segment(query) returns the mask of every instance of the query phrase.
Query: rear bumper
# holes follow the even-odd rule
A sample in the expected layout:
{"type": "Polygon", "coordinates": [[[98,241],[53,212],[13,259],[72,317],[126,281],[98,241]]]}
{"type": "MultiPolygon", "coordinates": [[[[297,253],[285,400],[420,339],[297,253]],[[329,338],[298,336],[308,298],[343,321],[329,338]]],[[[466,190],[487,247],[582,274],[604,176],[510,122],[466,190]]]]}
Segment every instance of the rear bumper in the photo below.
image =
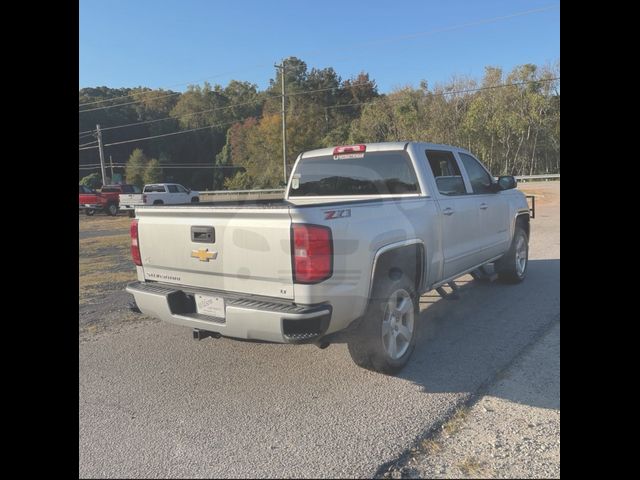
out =
{"type": "Polygon", "coordinates": [[[201,330],[216,332],[229,337],[283,343],[312,343],[320,339],[328,329],[331,318],[332,308],[330,304],[307,305],[303,306],[278,300],[244,296],[220,291],[195,289],[152,282],[135,282],[127,285],[126,290],[134,296],[138,308],[145,314],[171,323],[201,330]],[[200,294],[225,298],[225,319],[197,313],[194,298],[195,294],[200,294]]]}

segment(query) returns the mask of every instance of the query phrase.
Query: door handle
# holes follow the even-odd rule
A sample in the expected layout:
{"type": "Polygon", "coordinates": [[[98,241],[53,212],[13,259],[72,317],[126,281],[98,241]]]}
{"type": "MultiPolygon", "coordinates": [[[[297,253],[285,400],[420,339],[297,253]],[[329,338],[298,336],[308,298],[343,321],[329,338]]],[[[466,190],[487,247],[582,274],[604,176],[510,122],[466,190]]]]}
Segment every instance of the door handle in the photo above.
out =
{"type": "Polygon", "coordinates": [[[449,216],[455,213],[453,209],[448,207],[443,210],[443,214],[449,216]]]}
{"type": "Polygon", "coordinates": [[[480,209],[485,210],[488,208],[488,204],[484,203],[483,203],[481,204],[480,205],[480,209]]]}

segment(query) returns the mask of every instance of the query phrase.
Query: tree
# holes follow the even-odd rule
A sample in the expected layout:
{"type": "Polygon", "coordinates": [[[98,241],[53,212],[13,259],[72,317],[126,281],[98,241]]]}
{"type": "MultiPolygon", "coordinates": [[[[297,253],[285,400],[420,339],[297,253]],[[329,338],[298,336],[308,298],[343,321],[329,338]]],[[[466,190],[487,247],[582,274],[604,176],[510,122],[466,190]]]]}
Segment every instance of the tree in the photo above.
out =
{"type": "Polygon", "coordinates": [[[255,188],[255,181],[248,172],[238,172],[232,177],[227,178],[224,182],[225,189],[230,190],[245,190],[255,188]]]}
{"type": "MultiPolygon", "coordinates": [[[[348,143],[413,140],[456,145],[470,149],[494,173],[534,174],[560,172],[560,104],[559,63],[546,66],[520,65],[508,72],[497,66],[487,67],[481,79],[455,78],[432,87],[424,79],[418,87],[406,86],[385,94],[379,94],[375,81],[364,71],[344,81],[332,67],[309,68],[300,58],[286,58],[287,165],[290,169],[299,152],[348,143]]],[[[130,182],[144,184],[147,157],[159,158],[161,170],[164,164],[201,164],[203,169],[164,169],[164,179],[192,185],[200,184],[220,189],[239,168],[247,168],[247,175],[234,180],[235,184],[253,182],[252,187],[275,187],[282,181],[281,70],[276,69],[268,87],[260,92],[256,84],[234,79],[225,86],[208,84],[191,85],[182,93],[145,87],[113,89],[106,87],[80,89],[80,145],[90,145],[96,124],[103,128],[103,139],[114,159],[131,157],[126,173],[130,182]],[[128,139],[156,137],[139,145],[128,139]],[[159,136],[191,129],[202,129],[178,135],[159,136]],[[115,105],[119,108],[100,108],[115,105]],[[108,128],[122,125],[127,128],[108,128]]],[[[97,161],[97,151],[91,148],[79,152],[80,166],[94,166],[97,161]]],[[[85,175],[86,169],[79,171],[79,179],[85,175]]]]}
{"type": "Polygon", "coordinates": [[[80,180],[79,184],[94,189],[100,188],[102,185],[101,176],[97,173],[93,173],[84,177],[80,180]]]}
{"type": "Polygon", "coordinates": [[[144,171],[144,183],[146,184],[157,183],[162,181],[162,168],[160,168],[160,163],[157,159],[153,158],[148,162],[144,171]]]}
{"type": "Polygon", "coordinates": [[[146,171],[147,158],[142,150],[143,149],[134,149],[129,158],[125,170],[125,175],[128,183],[142,187],[145,182],[145,169],[146,171]]]}

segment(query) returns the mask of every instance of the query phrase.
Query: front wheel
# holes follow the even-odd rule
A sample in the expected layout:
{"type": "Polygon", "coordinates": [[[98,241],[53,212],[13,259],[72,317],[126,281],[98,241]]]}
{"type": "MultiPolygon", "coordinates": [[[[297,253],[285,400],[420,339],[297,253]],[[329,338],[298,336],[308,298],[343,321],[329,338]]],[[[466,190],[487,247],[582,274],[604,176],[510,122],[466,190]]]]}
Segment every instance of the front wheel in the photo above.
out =
{"type": "Polygon", "coordinates": [[[528,264],[528,237],[524,229],[516,225],[511,246],[507,253],[495,263],[495,269],[500,280],[506,283],[519,283],[523,281],[525,277],[528,264]]]}
{"type": "Polygon", "coordinates": [[[377,286],[361,324],[355,334],[355,338],[348,342],[348,350],[354,362],[364,368],[386,374],[394,374],[398,372],[405,366],[414,350],[417,336],[418,316],[419,311],[417,297],[413,284],[408,278],[403,276],[395,280],[390,279],[377,286]]]}
{"type": "Polygon", "coordinates": [[[191,199],[191,203],[199,203],[199,197],[194,197],[191,199]]]}

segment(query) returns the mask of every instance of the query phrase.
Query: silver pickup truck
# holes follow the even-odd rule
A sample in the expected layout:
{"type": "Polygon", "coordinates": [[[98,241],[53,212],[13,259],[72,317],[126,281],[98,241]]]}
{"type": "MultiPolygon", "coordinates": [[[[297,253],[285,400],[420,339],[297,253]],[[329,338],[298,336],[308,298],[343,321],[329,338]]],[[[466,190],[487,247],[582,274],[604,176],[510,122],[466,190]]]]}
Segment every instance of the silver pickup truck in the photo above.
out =
{"type": "Polygon", "coordinates": [[[227,337],[285,343],[314,343],[323,348],[331,343],[344,342],[357,365],[388,374],[396,373],[406,364],[413,351],[418,329],[418,296],[433,289],[447,293],[441,288],[467,272],[476,276],[492,274],[507,282],[521,282],[526,275],[530,226],[528,205],[513,176],[494,178],[472,154],[463,148],[418,142],[364,144],[314,150],[298,155],[283,200],[140,207],[131,225],[131,249],[139,281],[127,286],[140,312],[193,329],[194,338],[227,337]]]}

